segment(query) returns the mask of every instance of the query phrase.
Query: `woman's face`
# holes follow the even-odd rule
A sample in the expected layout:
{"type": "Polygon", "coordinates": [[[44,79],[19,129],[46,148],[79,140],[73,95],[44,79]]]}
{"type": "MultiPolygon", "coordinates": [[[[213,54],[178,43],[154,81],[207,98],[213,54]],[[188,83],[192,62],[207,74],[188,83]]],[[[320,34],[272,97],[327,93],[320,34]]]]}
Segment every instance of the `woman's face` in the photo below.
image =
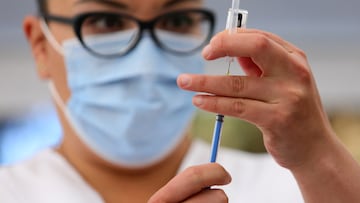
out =
{"type": "MultiPolygon", "coordinates": [[[[199,8],[202,4],[202,0],[122,0],[48,0],[48,14],[70,18],[88,12],[118,12],[124,14],[130,15],[140,20],[146,21],[165,13],[182,9],[195,8],[199,8]]],[[[52,80],[60,95],[63,101],[67,101],[71,93],[68,88],[67,84],[65,68],[63,56],[59,53],[45,40],[43,47],[35,54],[38,66],[41,66],[42,77],[52,80]]],[[[60,44],[67,39],[75,38],[75,34],[73,28],[69,25],[56,22],[50,21],[48,25],[52,34],[59,43],[60,44]]]]}

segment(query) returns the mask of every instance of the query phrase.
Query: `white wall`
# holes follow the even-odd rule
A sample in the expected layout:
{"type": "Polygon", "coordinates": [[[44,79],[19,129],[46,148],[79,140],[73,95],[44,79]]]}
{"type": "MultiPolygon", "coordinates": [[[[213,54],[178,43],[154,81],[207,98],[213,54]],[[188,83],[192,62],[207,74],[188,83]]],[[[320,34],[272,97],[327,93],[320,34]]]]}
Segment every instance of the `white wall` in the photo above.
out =
{"type": "MultiPolygon", "coordinates": [[[[299,1],[277,0],[241,0],[242,8],[249,10],[249,16],[248,27],[263,29],[276,33],[297,45],[308,53],[309,60],[315,75],[321,95],[327,108],[355,108],[360,106],[360,63],[360,14],[359,10],[360,6],[360,0],[305,0],[299,1]]],[[[35,13],[34,6],[34,0],[1,0],[0,5],[0,117],[27,109],[32,105],[49,99],[46,83],[39,81],[35,73],[35,67],[21,30],[21,21],[24,15],[35,13]]],[[[231,0],[207,0],[208,5],[216,10],[218,15],[218,31],[224,27],[225,13],[231,4],[231,0]]],[[[224,73],[218,66],[225,66],[222,60],[208,63],[208,70],[212,73],[224,73]]]]}

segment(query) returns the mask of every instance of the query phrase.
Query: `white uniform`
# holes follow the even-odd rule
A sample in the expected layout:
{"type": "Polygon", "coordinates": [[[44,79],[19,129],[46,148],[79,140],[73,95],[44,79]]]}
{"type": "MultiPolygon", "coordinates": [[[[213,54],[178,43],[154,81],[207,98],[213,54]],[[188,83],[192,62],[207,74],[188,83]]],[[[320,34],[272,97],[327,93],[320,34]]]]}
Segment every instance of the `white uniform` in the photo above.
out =
{"type": "MultiPolygon", "coordinates": [[[[31,159],[18,164],[14,166],[6,167],[0,169],[0,203],[102,203],[104,202],[99,194],[87,184],[72,166],[61,156],[55,150],[47,150],[38,154],[31,159]]],[[[289,171],[277,165],[269,155],[261,154],[253,154],[230,149],[220,148],[217,162],[225,167],[232,177],[232,182],[223,188],[229,197],[229,202],[240,203],[303,203],[302,197],[294,179],[289,171]]],[[[210,146],[200,141],[195,140],[181,166],[180,171],[190,166],[208,162],[210,151],[210,146]]]]}

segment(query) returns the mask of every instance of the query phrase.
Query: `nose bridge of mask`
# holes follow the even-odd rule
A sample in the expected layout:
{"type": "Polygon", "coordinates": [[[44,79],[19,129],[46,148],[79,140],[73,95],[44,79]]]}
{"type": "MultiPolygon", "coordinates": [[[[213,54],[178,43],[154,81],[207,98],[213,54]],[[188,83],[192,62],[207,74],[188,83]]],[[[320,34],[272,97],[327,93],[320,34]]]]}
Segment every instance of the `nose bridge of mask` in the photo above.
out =
{"type": "Polygon", "coordinates": [[[160,98],[157,97],[164,97],[160,91],[155,83],[166,83],[168,88],[174,88],[176,85],[176,79],[180,72],[178,65],[180,64],[171,60],[171,57],[157,46],[150,36],[145,33],[134,50],[129,53],[129,59],[125,55],[124,60],[130,60],[131,68],[135,67],[139,70],[138,75],[139,79],[145,82],[140,84],[147,84],[145,85],[136,85],[143,94],[143,98],[148,102],[152,101],[156,101],[160,98]]]}
{"type": "Polygon", "coordinates": [[[180,73],[181,67],[178,67],[179,64],[173,61],[174,56],[172,56],[161,49],[157,46],[150,36],[146,33],[141,39],[138,44],[136,48],[129,53],[130,57],[133,61],[132,62],[135,66],[141,69],[141,73],[144,78],[150,78],[156,76],[160,77],[164,76],[168,77],[176,78],[179,73],[180,73]]]}

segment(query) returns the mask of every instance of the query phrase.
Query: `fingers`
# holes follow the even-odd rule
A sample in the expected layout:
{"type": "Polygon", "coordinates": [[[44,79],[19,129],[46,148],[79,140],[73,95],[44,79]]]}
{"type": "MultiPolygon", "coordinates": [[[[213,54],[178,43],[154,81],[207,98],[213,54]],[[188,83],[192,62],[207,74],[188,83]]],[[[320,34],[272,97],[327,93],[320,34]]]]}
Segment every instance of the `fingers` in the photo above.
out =
{"type": "Polygon", "coordinates": [[[273,40],[282,46],[287,52],[291,53],[295,53],[295,52],[300,54],[304,54],[304,52],[291,43],[272,33],[266,32],[267,31],[262,31],[254,29],[246,29],[248,30],[242,29],[238,29],[238,33],[245,32],[254,33],[258,33],[263,35],[273,40]]]}
{"type": "Polygon", "coordinates": [[[181,202],[186,200],[191,199],[197,200],[219,195],[217,192],[203,191],[208,189],[203,189],[216,185],[223,185],[228,184],[231,180],[230,175],[226,172],[224,168],[218,164],[213,163],[197,166],[191,167],[176,176],[157,192],[152,197],[149,201],[149,203],[160,202],[181,202]],[[199,198],[194,196],[199,195],[199,198]]]}
{"type": "Polygon", "coordinates": [[[234,117],[240,118],[256,125],[261,128],[267,124],[270,121],[269,116],[274,114],[274,108],[266,103],[259,101],[248,99],[242,99],[238,98],[236,99],[228,97],[222,97],[206,95],[196,95],[193,99],[194,105],[199,108],[206,111],[234,117]]]}
{"type": "Polygon", "coordinates": [[[212,76],[183,74],[178,77],[178,86],[183,89],[191,91],[209,93],[208,95],[200,94],[193,98],[194,105],[203,110],[239,118],[256,125],[262,132],[266,148],[279,164],[289,169],[305,161],[313,150],[314,143],[322,143],[322,136],[328,125],[313,75],[305,55],[302,51],[290,43],[273,34],[257,30],[238,29],[238,32],[230,35],[226,32],[218,33],[203,51],[205,59],[211,60],[226,56],[236,57],[247,76],[212,76]]]}
{"type": "Polygon", "coordinates": [[[225,31],[218,34],[212,39],[210,43],[203,51],[204,59],[211,60],[226,56],[237,57],[247,57],[252,59],[253,63],[257,65],[258,68],[260,68],[264,75],[282,75],[287,72],[286,66],[284,66],[289,60],[290,54],[298,50],[297,48],[278,37],[272,34],[260,31],[240,29],[237,33],[230,35],[225,31]]]}
{"type": "Polygon", "coordinates": [[[199,75],[181,74],[178,78],[177,82],[179,87],[183,89],[198,92],[202,92],[225,97],[244,98],[250,98],[256,100],[272,103],[274,99],[279,97],[280,93],[279,88],[276,88],[277,84],[276,81],[268,78],[251,77],[241,76],[213,76],[199,75]],[[270,86],[274,87],[266,91],[263,90],[270,86]]]}

